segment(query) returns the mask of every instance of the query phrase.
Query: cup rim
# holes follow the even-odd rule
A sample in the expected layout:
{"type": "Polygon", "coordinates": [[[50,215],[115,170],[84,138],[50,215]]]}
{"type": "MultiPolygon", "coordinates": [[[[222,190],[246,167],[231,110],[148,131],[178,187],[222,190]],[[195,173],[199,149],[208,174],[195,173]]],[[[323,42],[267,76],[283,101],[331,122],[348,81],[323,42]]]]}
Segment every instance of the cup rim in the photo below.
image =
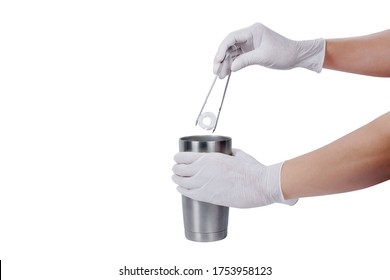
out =
{"type": "Polygon", "coordinates": [[[180,138],[180,141],[187,142],[216,142],[227,141],[231,141],[231,137],[218,135],[194,135],[190,136],[185,136],[180,138]]]}

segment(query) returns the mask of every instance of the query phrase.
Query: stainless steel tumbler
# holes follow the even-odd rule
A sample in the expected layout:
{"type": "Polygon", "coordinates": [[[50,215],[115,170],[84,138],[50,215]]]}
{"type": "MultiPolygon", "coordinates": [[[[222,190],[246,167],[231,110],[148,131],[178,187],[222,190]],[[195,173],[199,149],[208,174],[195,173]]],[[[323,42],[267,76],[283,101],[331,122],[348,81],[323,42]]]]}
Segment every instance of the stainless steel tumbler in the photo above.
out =
{"type": "MultiPolygon", "coordinates": [[[[197,201],[182,195],[183,216],[185,231],[185,235],[188,240],[202,242],[206,242],[215,241],[223,239],[227,236],[229,209],[228,207],[197,201]]],[[[232,141],[230,137],[210,135],[201,135],[199,136],[189,136],[180,138],[179,143],[179,148],[180,152],[217,152],[232,155],[232,141]]]]}

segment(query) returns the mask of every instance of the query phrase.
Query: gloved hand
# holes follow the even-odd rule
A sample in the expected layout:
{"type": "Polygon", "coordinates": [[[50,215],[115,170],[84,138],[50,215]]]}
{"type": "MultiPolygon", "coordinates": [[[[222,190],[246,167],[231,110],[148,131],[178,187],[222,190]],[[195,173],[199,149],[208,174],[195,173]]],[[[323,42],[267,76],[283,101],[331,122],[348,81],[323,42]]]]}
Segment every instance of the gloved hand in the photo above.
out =
{"type": "Polygon", "coordinates": [[[325,53],[325,40],[321,39],[302,41],[294,41],[286,38],[273,31],[262,24],[258,23],[251,26],[231,33],[224,39],[220,45],[214,60],[214,73],[219,75],[222,80],[230,71],[237,71],[247,66],[256,64],[270,68],[284,70],[291,69],[297,67],[302,67],[319,73],[322,69],[325,53]],[[224,60],[227,53],[230,53],[234,60],[224,60]],[[220,73],[217,72],[221,65],[220,73]]]}
{"type": "Polygon", "coordinates": [[[175,160],[177,164],[173,167],[174,174],[172,178],[174,182],[178,185],[177,190],[183,195],[193,199],[223,206],[242,208],[248,208],[268,205],[276,202],[291,205],[296,203],[298,199],[288,200],[284,200],[280,184],[280,172],[283,163],[268,166],[264,166],[252,157],[240,150],[233,150],[233,156],[226,155],[221,153],[204,153],[182,152],[175,155],[175,160]]]}

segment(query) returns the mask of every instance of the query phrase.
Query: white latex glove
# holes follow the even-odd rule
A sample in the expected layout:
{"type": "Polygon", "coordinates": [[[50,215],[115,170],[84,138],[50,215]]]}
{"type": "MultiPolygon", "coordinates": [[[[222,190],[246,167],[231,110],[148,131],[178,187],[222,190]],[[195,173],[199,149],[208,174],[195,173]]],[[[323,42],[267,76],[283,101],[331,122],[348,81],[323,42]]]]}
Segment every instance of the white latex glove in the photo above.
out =
{"type": "Polygon", "coordinates": [[[204,153],[182,152],[175,155],[175,160],[177,164],[173,167],[174,174],[172,178],[174,182],[178,185],[177,190],[183,195],[193,199],[223,206],[242,208],[247,208],[263,206],[277,202],[292,205],[296,203],[298,199],[290,200],[284,200],[280,184],[280,175],[282,163],[269,166],[264,166],[252,157],[240,150],[233,150],[233,156],[226,155],[221,153],[204,153]]]}
{"type": "Polygon", "coordinates": [[[257,23],[251,26],[231,33],[224,39],[220,45],[214,60],[214,73],[219,75],[220,78],[224,78],[230,71],[237,71],[247,66],[256,64],[270,68],[285,70],[297,67],[302,67],[319,73],[322,69],[325,53],[325,40],[321,39],[302,41],[294,41],[286,38],[273,31],[262,24],[257,23]],[[227,52],[231,52],[234,61],[224,59],[227,52]],[[232,53],[231,48],[236,51],[232,53]],[[221,65],[219,74],[218,70],[221,65]]]}

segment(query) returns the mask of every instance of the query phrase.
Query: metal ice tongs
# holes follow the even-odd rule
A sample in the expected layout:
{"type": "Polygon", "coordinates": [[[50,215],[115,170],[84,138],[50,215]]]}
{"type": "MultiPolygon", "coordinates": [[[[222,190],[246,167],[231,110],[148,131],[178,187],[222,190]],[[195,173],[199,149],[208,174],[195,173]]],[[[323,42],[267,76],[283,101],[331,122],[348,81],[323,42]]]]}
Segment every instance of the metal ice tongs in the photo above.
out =
{"type": "MultiPolygon", "coordinates": [[[[195,126],[197,125],[200,117],[201,116],[205,106],[207,102],[211,92],[215,84],[218,77],[219,72],[220,72],[224,61],[230,56],[230,52],[227,52],[227,53],[221,64],[218,69],[211,86],[209,90],[205,100],[198,116],[196,120],[195,126]]],[[[224,101],[228,85],[230,80],[231,72],[231,70],[228,75],[224,90],[222,98],[218,112],[214,127],[212,133],[214,133],[216,129],[221,111],[224,101]]]]}

